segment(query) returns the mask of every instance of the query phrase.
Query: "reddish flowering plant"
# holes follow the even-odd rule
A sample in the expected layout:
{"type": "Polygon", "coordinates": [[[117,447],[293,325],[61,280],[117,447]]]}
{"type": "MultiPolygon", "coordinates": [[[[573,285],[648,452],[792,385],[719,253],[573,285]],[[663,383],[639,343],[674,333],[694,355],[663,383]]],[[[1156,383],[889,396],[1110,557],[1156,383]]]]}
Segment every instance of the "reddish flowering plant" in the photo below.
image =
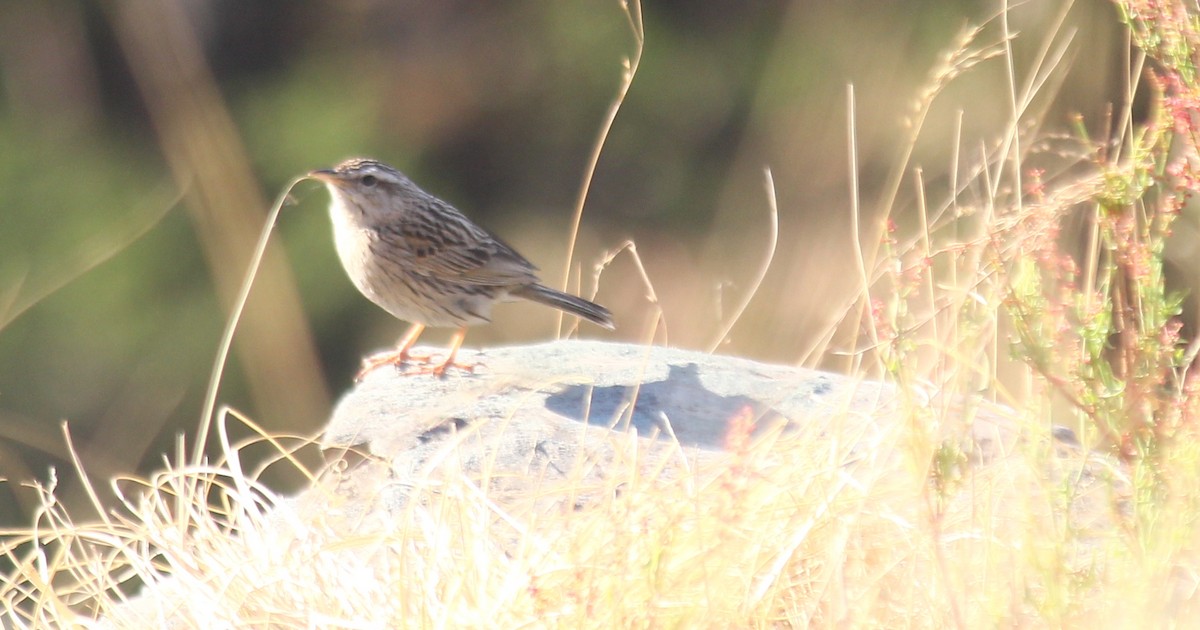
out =
{"type": "Polygon", "coordinates": [[[1195,434],[1196,377],[1189,372],[1188,340],[1181,337],[1182,294],[1167,288],[1165,269],[1167,240],[1173,223],[1188,199],[1200,186],[1200,137],[1195,126],[1200,119],[1200,89],[1195,62],[1200,45],[1197,29],[1200,18],[1180,2],[1118,2],[1137,46],[1160,66],[1148,80],[1155,113],[1147,125],[1131,134],[1119,151],[1103,140],[1090,151],[1096,176],[1079,183],[1060,185],[1045,180],[1045,171],[1029,169],[1022,189],[1028,202],[993,236],[1008,272],[1008,290],[1004,303],[1015,330],[1014,353],[1075,408],[1107,445],[1127,460],[1160,459],[1183,433],[1195,434]],[[1082,212],[1089,220],[1094,245],[1085,251],[1063,246],[1063,226],[1082,212]]]}

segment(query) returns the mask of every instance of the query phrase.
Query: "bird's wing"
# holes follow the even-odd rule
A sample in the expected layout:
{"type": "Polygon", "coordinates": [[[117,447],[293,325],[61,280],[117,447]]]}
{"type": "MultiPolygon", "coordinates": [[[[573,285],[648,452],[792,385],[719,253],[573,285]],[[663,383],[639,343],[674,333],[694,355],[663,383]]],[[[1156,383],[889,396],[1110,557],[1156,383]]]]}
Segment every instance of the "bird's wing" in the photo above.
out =
{"type": "Polygon", "coordinates": [[[440,212],[413,214],[406,221],[382,227],[378,231],[380,238],[388,242],[382,249],[392,256],[405,258],[406,267],[414,273],[482,285],[495,286],[536,282],[536,267],[510,247],[483,229],[475,225],[448,205],[443,204],[440,212]]]}

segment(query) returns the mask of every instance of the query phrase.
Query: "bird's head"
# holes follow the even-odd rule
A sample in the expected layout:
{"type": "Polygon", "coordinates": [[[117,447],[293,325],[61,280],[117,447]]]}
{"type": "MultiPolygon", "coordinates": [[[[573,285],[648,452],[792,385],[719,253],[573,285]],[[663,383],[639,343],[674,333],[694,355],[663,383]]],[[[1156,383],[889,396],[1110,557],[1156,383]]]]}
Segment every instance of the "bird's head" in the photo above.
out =
{"type": "Polygon", "coordinates": [[[321,169],[310,171],[307,176],[322,182],[327,186],[337,205],[342,206],[347,212],[356,213],[362,218],[369,221],[383,219],[405,211],[411,201],[423,194],[410,179],[396,169],[376,160],[365,158],[351,158],[329,169],[321,169]]]}

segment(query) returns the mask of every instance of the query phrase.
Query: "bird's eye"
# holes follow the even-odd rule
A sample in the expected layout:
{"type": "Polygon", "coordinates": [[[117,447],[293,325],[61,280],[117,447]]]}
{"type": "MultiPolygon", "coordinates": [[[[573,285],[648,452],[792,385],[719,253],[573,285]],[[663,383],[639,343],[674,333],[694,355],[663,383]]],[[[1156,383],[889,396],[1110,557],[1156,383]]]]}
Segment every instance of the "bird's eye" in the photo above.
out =
{"type": "Polygon", "coordinates": [[[363,186],[368,187],[368,188],[373,187],[377,184],[378,180],[375,176],[371,175],[364,175],[360,180],[363,186]]]}

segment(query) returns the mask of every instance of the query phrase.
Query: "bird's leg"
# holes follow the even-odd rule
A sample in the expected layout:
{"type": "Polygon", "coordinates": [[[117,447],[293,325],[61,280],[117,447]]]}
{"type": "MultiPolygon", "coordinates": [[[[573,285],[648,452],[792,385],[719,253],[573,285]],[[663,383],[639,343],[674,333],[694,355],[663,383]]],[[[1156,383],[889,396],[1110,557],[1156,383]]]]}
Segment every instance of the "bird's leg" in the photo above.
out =
{"type": "Polygon", "coordinates": [[[396,349],[371,356],[364,359],[362,367],[355,378],[356,383],[360,381],[370,372],[383,365],[399,365],[413,358],[422,362],[428,362],[431,357],[410,357],[409,351],[416,342],[424,328],[424,324],[414,323],[400,340],[396,349]]]}
{"type": "Polygon", "coordinates": [[[451,340],[449,352],[446,360],[432,370],[433,374],[440,377],[444,375],[447,369],[451,367],[455,367],[466,370],[470,372],[474,372],[475,365],[466,366],[460,365],[454,363],[457,353],[465,339],[466,327],[460,327],[454,334],[451,340]]]}
{"type": "Polygon", "coordinates": [[[444,377],[446,372],[451,368],[455,368],[463,370],[470,373],[474,373],[475,369],[482,364],[478,363],[468,365],[464,364],[455,363],[457,353],[461,347],[466,333],[466,327],[461,327],[454,334],[451,339],[447,357],[444,361],[433,367],[423,366],[415,372],[408,373],[425,373],[432,374],[438,377],[444,377]]]}

